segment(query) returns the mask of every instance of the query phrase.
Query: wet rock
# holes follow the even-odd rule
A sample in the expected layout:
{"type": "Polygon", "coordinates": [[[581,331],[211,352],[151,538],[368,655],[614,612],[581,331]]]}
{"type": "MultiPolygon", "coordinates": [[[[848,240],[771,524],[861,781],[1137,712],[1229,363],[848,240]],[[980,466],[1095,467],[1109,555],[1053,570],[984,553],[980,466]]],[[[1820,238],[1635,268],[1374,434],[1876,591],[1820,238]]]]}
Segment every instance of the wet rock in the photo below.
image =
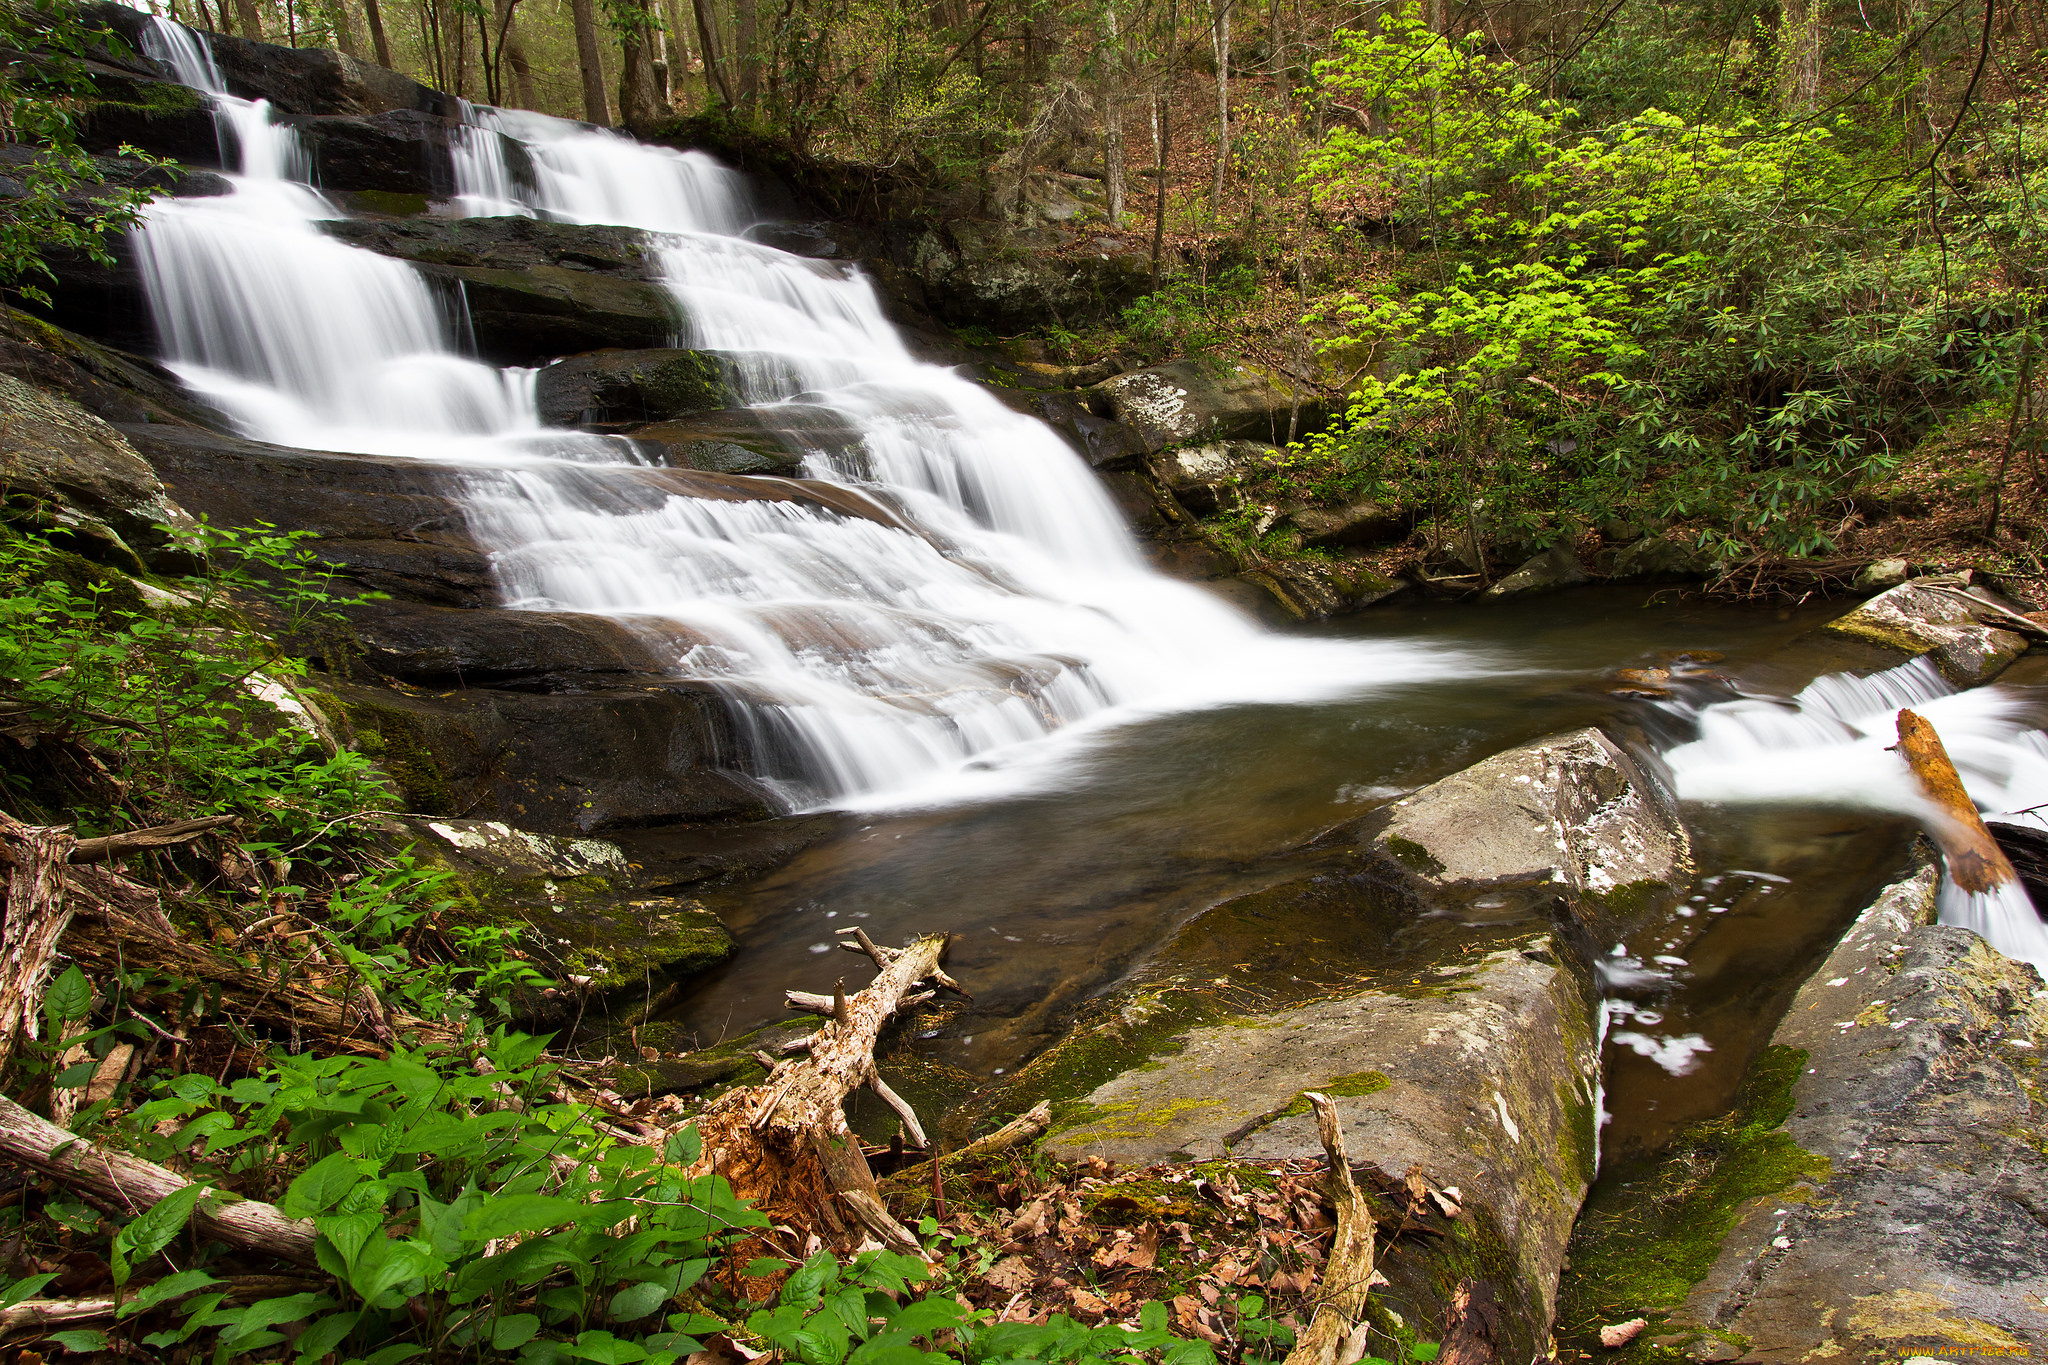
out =
{"type": "Polygon", "coordinates": [[[2000,605],[1964,587],[1960,578],[1930,576],[1889,589],[1820,629],[1825,633],[1858,640],[1910,657],[1930,656],[1944,675],[1961,687],[1989,681],[2028,648],[2027,638],[2012,631],[1998,628],[1992,609],[2000,605]]]}
{"type": "Polygon", "coordinates": [[[1071,446],[1093,467],[1100,471],[1130,469],[1144,452],[1134,433],[1121,423],[1096,415],[1067,393],[992,387],[990,391],[1014,410],[1045,422],[1063,435],[1071,446]]]}
{"type": "Polygon", "coordinates": [[[197,523],[171,497],[154,470],[120,431],[68,398],[0,372],[0,488],[5,490],[8,517],[31,519],[58,542],[93,559],[140,572],[147,565],[186,567],[166,527],[194,530],[197,523]]]}
{"type": "Polygon", "coordinates": [[[81,107],[77,128],[80,145],[87,151],[111,157],[125,145],[193,167],[217,168],[223,166],[216,122],[209,102],[199,93],[174,82],[136,79],[95,80],[101,97],[81,107]]]}
{"type": "Polygon", "coordinates": [[[1220,441],[1203,445],[1182,447],[1154,457],[1150,465],[1161,483],[1187,510],[1198,516],[1209,516],[1237,505],[1241,498],[1238,488],[1243,481],[1269,467],[1268,461],[1279,458],[1276,448],[1251,441],[1220,441]]]}
{"type": "Polygon", "coordinates": [[[113,424],[222,425],[221,415],[193,400],[167,373],[151,361],[116,351],[15,309],[0,309],[0,370],[47,391],[70,398],[91,413],[113,424]]]}
{"type": "Polygon", "coordinates": [[[1178,445],[1236,437],[1278,443],[1318,427],[1328,416],[1320,399],[1274,373],[1251,365],[1198,357],[1119,375],[1089,389],[1093,402],[1133,429],[1149,451],[1159,451],[1178,445]]]}
{"type": "MultiPolygon", "coordinates": [[[[280,113],[369,115],[397,109],[415,109],[455,118],[459,105],[450,97],[390,70],[327,49],[278,46],[223,34],[208,36],[216,64],[230,93],[245,99],[268,99],[280,113]]],[[[93,21],[106,25],[123,38],[137,55],[119,63],[140,71],[157,72],[156,64],[140,56],[148,16],[124,5],[105,3],[81,7],[93,21]]]]}
{"type": "Polygon", "coordinates": [[[1059,229],[1019,230],[962,216],[931,227],[909,227],[890,236],[876,272],[950,324],[986,326],[1006,335],[1039,329],[1053,323],[1068,325],[1113,313],[1149,289],[1149,259],[1142,251],[1076,248],[1059,229]]]}
{"type": "Polygon", "coordinates": [[[1312,547],[1333,549],[1368,546],[1403,539],[1412,528],[1412,518],[1398,510],[1373,501],[1358,501],[1335,507],[1305,507],[1290,513],[1289,519],[1302,535],[1303,543],[1312,547]]]}
{"type": "Polygon", "coordinates": [[[1919,1355],[2040,1353],[2048,1344],[2047,1157],[2038,1096],[2039,1059],[2048,1043],[2048,996],[2033,969],[2002,956],[1968,930],[1931,925],[1935,873],[1930,869],[1883,892],[1800,991],[1771,1042],[1795,1077],[1781,1138],[1810,1154],[1805,1182],[1744,1204],[1712,1268],[1671,1320],[1742,1344],[1744,1361],[1891,1360],[1919,1355]]]}
{"type": "Polygon", "coordinates": [[[330,234],[356,245],[410,262],[465,301],[469,324],[480,356],[499,364],[542,364],[559,356],[614,347],[662,347],[672,341],[682,321],[670,295],[655,282],[659,270],[640,233],[620,228],[547,223],[533,219],[508,217],[465,220],[426,218],[334,221],[320,225],[330,234]]]}
{"type": "Polygon", "coordinates": [[[1906,582],[1909,575],[1909,563],[1901,558],[1891,558],[1870,563],[1860,570],[1853,581],[1853,587],[1860,591],[1876,592],[1896,587],[1906,582]]]}
{"type": "Polygon", "coordinates": [[[1488,588],[1482,596],[1495,599],[1553,590],[1586,582],[1589,576],[1574,554],[1564,546],[1555,546],[1530,558],[1515,570],[1488,588]]]}
{"type": "Polygon", "coordinates": [[[520,929],[517,947],[559,986],[551,995],[523,992],[520,1012],[531,1018],[558,1018],[587,1012],[643,1014],[673,992],[678,981],[727,961],[737,950],[732,934],[713,912],[691,898],[640,894],[626,854],[615,844],[600,839],[551,836],[498,821],[449,819],[412,821],[435,860],[457,874],[446,922],[520,929]],[[586,992],[606,997],[592,1008],[584,1003],[586,992]]]}
{"type": "Polygon", "coordinates": [[[815,259],[844,258],[852,253],[848,245],[840,240],[840,228],[831,222],[816,221],[812,222],[777,222],[757,224],[748,228],[743,235],[750,239],[789,253],[815,259]]]}
{"type": "Polygon", "coordinates": [[[746,740],[736,732],[722,699],[711,688],[680,682],[580,693],[541,694],[478,688],[439,693],[395,684],[375,686],[325,679],[315,699],[350,746],[374,759],[392,778],[409,810],[427,814],[483,814],[542,832],[572,835],[675,822],[760,819],[771,813],[768,800],[752,782],[727,766],[746,753],[746,740]]]}
{"type": "Polygon", "coordinates": [[[1617,579],[1704,578],[1714,573],[1718,562],[1712,553],[1683,536],[1653,534],[1625,547],[1616,554],[1611,576],[1617,579]]]}
{"type": "Polygon", "coordinates": [[[536,377],[538,403],[542,420],[551,425],[614,430],[728,407],[736,402],[718,358],[705,352],[673,349],[626,350],[609,349],[568,357],[542,369],[536,377]]]}
{"type": "Polygon", "coordinates": [[[1460,1263],[1493,1277],[1513,1348],[1503,1358],[1526,1359],[1547,1337],[1566,1241],[1593,1172],[1598,1075],[1596,996],[1584,967],[1540,934],[1434,978],[1429,987],[1378,989],[1186,1030],[1070,1109],[1047,1147],[1063,1157],[1098,1156],[1129,1164],[1232,1156],[1255,1163],[1315,1155],[1321,1150],[1304,1091],[1335,1094],[1352,1160],[1378,1167],[1388,1184],[1415,1167],[1434,1185],[1456,1187],[1462,1212],[1438,1238],[1419,1240],[1380,1262],[1402,1314],[1440,1325],[1460,1263]]]}
{"type": "Polygon", "coordinates": [[[1598,945],[1612,941],[1659,901],[1677,894],[1691,870],[1690,841],[1669,800],[1630,756],[1597,729],[1589,728],[1510,749],[1406,796],[1369,823],[1371,842],[1398,862],[1434,897],[1478,917],[1524,913],[1530,905],[1562,897],[1598,945]]]}
{"type": "Polygon", "coordinates": [[[354,642],[365,662],[380,674],[422,687],[484,687],[552,691],[666,679],[674,674],[664,663],[687,645],[680,629],[664,651],[646,636],[607,619],[583,613],[439,607],[397,602],[374,602],[352,609],[354,642]]]}
{"type": "Polygon", "coordinates": [[[1244,571],[1240,577],[1264,590],[1285,619],[1301,622],[1325,619],[1363,609],[1407,589],[1408,583],[1384,575],[1364,564],[1305,559],[1278,560],[1244,571]]]}
{"type": "Polygon", "coordinates": [[[312,183],[324,189],[442,197],[453,193],[454,183],[449,144],[453,126],[443,118],[408,108],[366,116],[301,117],[286,120],[298,133],[311,158],[312,183]]]}

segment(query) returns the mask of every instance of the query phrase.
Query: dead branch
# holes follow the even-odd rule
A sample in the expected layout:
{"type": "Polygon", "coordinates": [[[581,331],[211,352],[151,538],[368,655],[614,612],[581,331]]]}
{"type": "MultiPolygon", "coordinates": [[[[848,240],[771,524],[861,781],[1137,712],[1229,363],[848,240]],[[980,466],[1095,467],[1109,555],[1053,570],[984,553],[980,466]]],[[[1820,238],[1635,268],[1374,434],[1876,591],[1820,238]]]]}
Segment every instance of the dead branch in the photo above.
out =
{"type": "MultiPolygon", "coordinates": [[[[951,1163],[991,1155],[1022,1146],[1036,1139],[1051,1126],[1050,1102],[1041,1100],[1036,1106],[993,1132],[971,1142],[942,1159],[951,1163]]],[[[930,1182],[935,1161],[924,1161],[895,1172],[880,1183],[887,1192],[908,1192],[930,1182]]]]}
{"type": "Polygon", "coordinates": [[[2016,880],[2018,874],[1981,819],[1933,726],[1913,711],[1902,708],[1897,719],[1899,741],[1896,747],[1938,813],[1929,830],[1944,854],[1950,878],[1959,889],[1972,893],[1986,892],[2016,880]]]}
{"type": "Polygon", "coordinates": [[[191,842],[207,833],[238,823],[239,816],[223,815],[184,821],[77,841],[67,860],[72,864],[88,864],[119,858],[131,853],[176,846],[191,842]]]}
{"type": "MultiPolygon", "coordinates": [[[[148,1284],[133,1284],[120,1296],[98,1296],[76,1299],[30,1299],[0,1311],[0,1333],[30,1328],[43,1329],[112,1318],[123,1303],[132,1302],[148,1284]]],[[[207,1287],[209,1292],[225,1293],[225,1302],[242,1303],[319,1288],[323,1281],[296,1276],[252,1275],[229,1277],[207,1287]]]]}
{"type": "MultiPolygon", "coordinates": [[[[792,1002],[825,1016],[806,1055],[781,1059],[761,1085],[730,1091],[697,1119],[706,1154],[698,1166],[725,1176],[739,1195],[752,1201],[778,1223],[804,1227],[822,1219],[831,1238],[850,1247],[869,1234],[897,1250],[916,1253],[919,1244],[887,1211],[859,1143],[846,1124],[844,1100],[863,1084],[890,1098],[875,1069],[874,1052],[882,1027],[919,997],[914,988],[935,974],[947,941],[945,935],[927,935],[898,950],[877,949],[868,956],[884,964],[871,985],[851,996],[811,997],[792,992],[792,1002]]],[[[910,1129],[917,1120],[899,1097],[893,1103],[910,1129]]]]}
{"type": "MultiPolygon", "coordinates": [[[[193,1182],[171,1170],[115,1150],[100,1147],[39,1117],[0,1095],[0,1155],[61,1183],[100,1207],[130,1218],[193,1182]]],[[[205,1234],[232,1245],[309,1267],[317,1266],[314,1250],[317,1234],[312,1222],[289,1218],[269,1204],[220,1193],[202,1197],[193,1212],[194,1223],[205,1234]]]]}
{"type": "Polygon", "coordinates": [[[1503,1335],[1500,1313],[1489,1280],[1469,1279],[1459,1284],[1452,1297],[1451,1313],[1438,1361],[1443,1365],[1494,1365],[1499,1359],[1499,1348],[1503,1335]]]}
{"type": "Polygon", "coordinates": [[[1339,1365],[1342,1360],[1358,1361],[1364,1354],[1365,1312],[1370,1284],[1374,1277],[1374,1220],[1369,1202],[1356,1185],[1344,1145],[1342,1128],[1334,1099],[1312,1091],[1306,1095],[1315,1112],[1320,1137],[1329,1163],[1329,1194],[1337,1214],[1337,1230],[1323,1273],[1321,1303],[1284,1365],[1339,1365]]]}
{"type": "Polygon", "coordinates": [[[10,1053],[17,1036],[38,1037],[38,1013],[53,951],[71,921],[73,909],[67,897],[63,867],[75,843],[69,827],[30,826],[0,811],[0,860],[7,864],[7,900],[0,912],[0,1061],[10,1053]]]}

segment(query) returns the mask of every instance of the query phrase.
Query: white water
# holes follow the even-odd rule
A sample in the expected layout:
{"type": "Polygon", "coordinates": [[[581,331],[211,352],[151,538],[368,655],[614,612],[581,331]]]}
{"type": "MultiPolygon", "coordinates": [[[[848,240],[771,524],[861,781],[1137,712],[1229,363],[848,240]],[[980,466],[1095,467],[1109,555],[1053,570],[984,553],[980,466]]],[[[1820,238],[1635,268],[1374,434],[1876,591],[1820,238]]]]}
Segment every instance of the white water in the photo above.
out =
{"type": "Polygon", "coordinates": [[[1269,635],[1209,594],[1150,572],[1093,474],[1056,434],[948,370],[913,359],[861,275],[744,240],[755,217],[739,177],[712,161],[538,115],[475,109],[456,141],[457,211],[624,225],[657,235],[666,281],[688,321],[680,344],[722,352],[746,401],[799,424],[822,408],[859,439],[804,447],[808,476],[862,490],[895,518],[870,521],[791,501],[720,502],[684,496],[626,442],[542,427],[531,372],[489,368],[456,353],[451,310],[409,266],[326,238],[316,224],[341,213],[304,181],[306,158],[264,105],[227,97],[199,39],[160,20],[151,52],[215,100],[225,145],[241,149],[231,195],[153,205],[138,236],[141,265],[169,365],[253,437],[279,444],[455,464],[472,535],[489,551],[508,606],[597,614],[626,622],[666,651],[676,675],[717,685],[750,741],[749,771],[788,805],[894,803],[1017,789],[1048,778],[1079,737],[1143,714],[1237,702],[1305,701],[1469,667],[1450,651],[1298,641],[1269,635]]]}
{"type": "MultiPolygon", "coordinates": [[[[1867,678],[1842,673],[1821,677],[1793,698],[1747,697],[1710,706],[1698,715],[1698,738],[1666,754],[1681,799],[1739,804],[1828,805],[1898,813],[1931,825],[1943,819],[1896,752],[1898,711],[1909,707],[1935,726],[1971,798],[1987,818],[2048,828],[2048,739],[2029,722],[2030,703],[2013,690],[1992,686],[1958,692],[1925,657],[1867,678]]],[[[1940,898],[1940,921],[1973,929],[2009,956],[2029,961],[2048,975],[2048,931],[2023,888],[2015,883],[1992,894],[1965,894],[1944,878],[1940,898]]]]}

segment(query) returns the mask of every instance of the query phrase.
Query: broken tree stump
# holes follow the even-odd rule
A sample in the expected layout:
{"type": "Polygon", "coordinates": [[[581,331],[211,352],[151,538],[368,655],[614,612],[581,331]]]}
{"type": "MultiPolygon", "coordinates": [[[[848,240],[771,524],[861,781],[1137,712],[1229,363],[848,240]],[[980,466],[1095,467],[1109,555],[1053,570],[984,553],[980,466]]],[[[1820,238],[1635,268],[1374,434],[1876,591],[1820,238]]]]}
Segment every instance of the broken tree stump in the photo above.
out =
{"type": "Polygon", "coordinates": [[[854,947],[869,956],[880,970],[873,982],[850,997],[841,988],[830,997],[792,993],[792,1004],[826,1016],[804,1053],[779,1060],[761,1084],[728,1092],[696,1119],[705,1152],[697,1166],[724,1176],[735,1191],[778,1222],[803,1227],[821,1224],[831,1239],[850,1247],[870,1236],[893,1249],[911,1254],[920,1250],[915,1238],[886,1210],[861,1145],[846,1123],[844,1101],[854,1090],[867,1085],[903,1116],[907,1132],[923,1137],[914,1112],[880,1080],[873,1056],[882,1029],[901,1012],[930,997],[919,985],[953,986],[939,967],[947,936],[926,935],[897,950],[879,947],[857,930],[858,940],[854,947]]]}
{"type": "Polygon", "coordinates": [[[1353,1179],[1336,1104],[1331,1097],[1310,1091],[1305,1096],[1314,1110],[1328,1165],[1328,1191],[1337,1214],[1337,1230],[1324,1267],[1318,1305],[1313,1318],[1286,1359],[1285,1365],[1347,1365],[1365,1356],[1366,1310],[1369,1288],[1375,1274],[1374,1219],[1370,1204],[1353,1179]]]}

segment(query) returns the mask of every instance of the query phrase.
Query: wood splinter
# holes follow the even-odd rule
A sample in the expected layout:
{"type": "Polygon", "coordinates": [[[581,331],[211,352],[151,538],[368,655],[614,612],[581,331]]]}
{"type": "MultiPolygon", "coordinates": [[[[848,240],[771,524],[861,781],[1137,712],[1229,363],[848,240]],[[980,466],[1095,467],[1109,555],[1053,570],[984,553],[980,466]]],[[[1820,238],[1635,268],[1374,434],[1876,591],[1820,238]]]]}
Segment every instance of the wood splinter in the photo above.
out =
{"type": "Polygon", "coordinates": [[[2019,875],[1982,820],[1931,722],[1909,709],[1899,711],[1897,721],[1899,741],[1896,748],[1913,773],[1937,813],[1928,830],[1944,855],[1950,878],[1958,889],[1972,894],[1988,892],[2017,880],[2019,875]]]}
{"type": "Polygon", "coordinates": [[[1285,1365],[1346,1365],[1366,1355],[1366,1309],[1369,1287],[1375,1276],[1374,1223],[1371,1207],[1353,1179],[1335,1100],[1311,1091],[1305,1095],[1316,1115],[1318,1130],[1329,1164],[1328,1191],[1337,1215],[1337,1229],[1325,1265],[1316,1313],[1285,1361],[1285,1365]]]}

